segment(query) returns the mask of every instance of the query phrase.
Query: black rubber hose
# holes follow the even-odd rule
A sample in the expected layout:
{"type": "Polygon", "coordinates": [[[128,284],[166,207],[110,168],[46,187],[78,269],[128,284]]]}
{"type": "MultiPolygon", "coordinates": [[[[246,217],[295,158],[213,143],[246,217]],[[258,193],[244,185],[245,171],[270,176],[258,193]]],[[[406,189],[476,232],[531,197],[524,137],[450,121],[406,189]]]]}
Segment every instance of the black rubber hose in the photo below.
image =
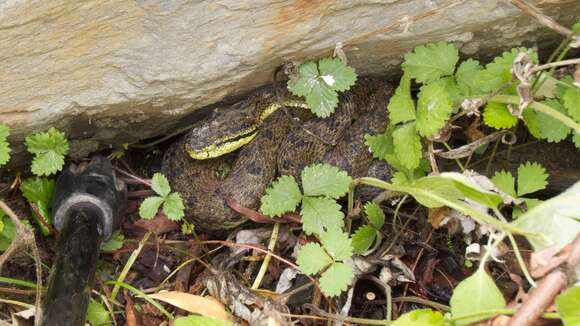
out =
{"type": "Polygon", "coordinates": [[[50,276],[44,311],[43,325],[50,326],[71,325],[69,326],[84,325],[91,292],[95,277],[96,266],[103,234],[102,218],[100,209],[91,204],[78,204],[70,209],[57,243],[57,252],[50,276]]]}

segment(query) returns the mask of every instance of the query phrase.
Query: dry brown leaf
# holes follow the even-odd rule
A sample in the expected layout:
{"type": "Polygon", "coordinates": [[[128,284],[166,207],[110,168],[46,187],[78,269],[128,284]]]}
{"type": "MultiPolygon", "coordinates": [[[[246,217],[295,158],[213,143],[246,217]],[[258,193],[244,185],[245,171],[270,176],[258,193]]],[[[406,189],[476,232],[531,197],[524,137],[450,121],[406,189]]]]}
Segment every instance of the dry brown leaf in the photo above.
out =
{"type": "Polygon", "coordinates": [[[432,226],[434,229],[438,229],[441,225],[441,222],[448,216],[449,216],[450,211],[451,210],[446,207],[441,207],[437,208],[430,208],[428,212],[428,221],[432,226]]]}
{"type": "Polygon", "coordinates": [[[204,297],[183,292],[173,291],[169,291],[167,292],[162,292],[150,295],[150,297],[167,303],[191,313],[199,314],[204,316],[211,317],[226,321],[231,321],[229,313],[225,310],[225,306],[217,300],[211,297],[204,297]]]}
{"type": "Polygon", "coordinates": [[[176,223],[168,219],[165,214],[159,213],[154,218],[149,220],[143,219],[138,220],[134,224],[135,226],[148,231],[151,231],[158,235],[164,234],[179,229],[179,225],[176,223]]]}

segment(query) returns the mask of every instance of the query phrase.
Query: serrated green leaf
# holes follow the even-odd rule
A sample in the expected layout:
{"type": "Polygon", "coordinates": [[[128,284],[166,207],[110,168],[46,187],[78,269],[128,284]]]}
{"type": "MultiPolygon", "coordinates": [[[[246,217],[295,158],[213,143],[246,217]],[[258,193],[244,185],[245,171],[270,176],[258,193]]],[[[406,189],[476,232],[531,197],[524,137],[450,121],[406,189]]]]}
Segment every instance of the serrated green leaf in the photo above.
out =
{"type": "Polygon", "coordinates": [[[175,192],[170,194],[164,198],[163,207],[163,211],[170,220],[175,221],[181,220],[184,216],[184,205],[181,196],[178,192],[175,192]]]}
{"type": "Polygon", "coordinates": [[[139,214],[142,218],[146,219],[150,219],[154,217],[157,213],[159,209],[159,208],[164,201],[164,198],[155,196],[153,197],[149,197],[144,200],[141,204],[139,208],[139,214]]]}
{"type": "Polygon", "coordinates": [[[429,309],[417,309],[404,314],[397,319],[391,326],[445,326],[445,321],[442,314],[440,312],[429,309]]]}
{"type": "Polygon", "coordinates": [[[346,260],[352,257],[352,242],[347,233],[338,228],[333,228],[321,233],[320,238],[322,244],[327,253],[336,261],[346,260]]]}
{"type": "Polygon", "coordinates": [[[333,113],[338,104],[338,96],[336,92],[328,87],[325,83],[317,80],[313,85],[312,92],[306,96],[306,102],[308,106],[315,115],[320,118],[324,118],[328,117],[333,113]]]}
{"type": "Polygon", "coordinates": [[[297,255],[297,263],[301,271],[306,274],[311,275],[315,275],[327,266],[333,262],[332,258],[330,257],[318,243],[309,242],[300,248],[297,255]]]}
{"type": "Polygon", "coordinates": [[[485,107],[483,115],[483,119],[486,125],[496,129],[506,129],[511,128],[517,124],[518,118],[510,113],[507,105],[499,103],[493,102],[489,102],[485,107]]]}
{"type": "Polygon", "coordinates": [[[473,59],[469,59],[461,63],[457,70],[455,75],[457,82],[459,88],[462,94],[467,97],[470,96],[479,95],[483,92],[478,88],[477,79],[479,72],[483,69],[478,61],[473,59]]]}
{"type": "Polygon", "coordinates": [[[372,226],[367,224],[360,227],[355,231],[352,237],[352,243],[353,249],[355,253],[362,253],[368,250],[371,246],[375,240],[377,235],[377,231],[372,226]]]}
{"type": "Polygon", "coordinates": [[[422,150],[421,139],[417,133],[414,122],[396,128],[392,135],[393,135],[394,151],[399,162],[406,168],[410,170],[413,170],[418,167],[422,157],[422,150]]]}
{"type": "Polygon", "coordinates": [[[64,134],[53,127],[46,132],[33,134],[26,137],[25,143],[28,151],[34,155],[31,169],[34,174],[40,176],[53,174],[61,170],[64,164],[64,157],[68,152],[69,146],[64,134]]]}
{"type": "Polygon", "coordinates": [[[371,202],[369,202],[364,205],[364,211],[370,224],[376,229],[379,230],[383,227],[385,219],[385,215],[383,211],[380,207],[380,206],[375,203],[371,202]]]}
{"type": "Polygon", "coordinates": [[[344,215],[341,210],[341,206],[333,199],[324,197],[309,197],[305,196],[302,201],[301,216],[304,232],[309,235],[312,234],[321,234],[324,230],[341,229],[344,225],[344,215]]]}
{"type": "MultiPolygon", "coordinates": [[[[491,277],[487,274],[483,268],[479,268],[476,272],[458,284],[454,290],[450,302],[451,312],[454,317],[471,314],[480,311],[498,309],[502,309],[506,307],[506,301],[501,292],[491,277]]],[[[485,316],[458,320],[456,322],[457,325],[467,325],[486,318],[485,316]]]]}
{"type": "Polygon", "coordinates": [[[391,98],[387,106],[388,112],[389,112],[390,124],[393,125],[403,122],[415,120],[416,117],[415,112],[415,105],[413,100],[411,96],[410,85],[410,74],[404,73],[402,77],[399,85],[395,91],[395,94],[391,98]]]}
{"type": "Polygon", "coordinates": [[[522,116],[525,123],[529,131],[535,138],[539,139],[543,139],[543,137],[541,133],[541,129],[540,125],[542,124],[536,111],[532,109],[528,108],[523,111],[522,116]]]}
{"type": "Polygon", "coordinates": [[[9,161],[10,157],[10,152],[11,150],[7,141],[7,137],[8,137],[10,133],[10,129],[7,125],[0,123],[0,166],[4,165],[5,164],[9,161]]]}
{"type": "Polygon", "coordinates": [[[334,166],[327,164],[316,164],[306,167],[302,172],[301,177],[305,196],[324,196],[337,199],[345,195],[348,191],[352,179],[346,172],[341,170],[334,166]]]}
{"type": "Polygon", "coordinates": [[[112,234],[110,239],[105,242],[101,247],[101,251],[114,251],[119,249],[123,247],[125,237],[124,236],[121,232],[117,230],[112,234]]]}
{"type": "Polygon", "coordinates": [[[484,205],[488,207],[496,207],[503,202],[503,198],[496,193],[485,189],[472,179],[463,174],[455,172],[444,172],[439,175],[440,177],[452,179],[457,190],[459,190],[464,197],[466,198],[484,205]]]}
{"type": "Polygon", "coordinates": [[[162,197],[168,196],[171,191],[171,189],[169,183],[167,179],[163,174],[159,173],[155,173],[152,178],[151,183],[151,187],[156,193],[162,197]]]}
{"type": "Polygon", "coordinates": [[[262,213],[272,217],[281,216],[287,212],[294,211],[302,199],[302,194],[293,176],[282,176],[272,183],[272,184],[266,191],[265,195],[261,199],[261,205],[260,209],[262,213]]]}
{"type": "Polygon", "coordinates": [[[575,326],[580,325],[580,286],[577,286],[569,288],[557,296],[555,301],[556,303],[557,309],[563,322],[565,326],[575,326]]]}
{"type": "Polygon", "coordinates": [[[580,122],[580,87],[573,87],[575,88],[570,88],[566,90],[563,96],[563,100],[564,106],[567,109],[568,113],[575,121],[580,122]]]}
{"type": "Polygon", "coordinates": [[[369,148],[374,158],[380,159],[386,161],[393,167],[398,170],[403,170],[405,169],[394,153],[394,149],[392,133],[397,128],[391,124],[382,134],[374,135],[365,135],[365,143],[369,148]]]}
{"type": "Polygon", "coordinates": [[[578,133],[574,133],[573,138],[572,137],[573,142],[578,150],[579,148],[580,150],[580,134],[578,133]]]}
{"type": "Polygon", "coordinates": [[[99,303],[94,301],[90,301],[87,310],[87,315],[86,319],[92,326],[96,326],[108,324],[110,322],[110,318],[109,313],[103,305],[99,303]]]}
{"type": "Polygon", "coordinates": [[[320,280],[320,286],[323,293],[328,296],[331,297],[340,295],[342,292],[346,290],[351,283],[354,277],[354,274],[351,266],[347,264],[343,263],[334,263],[321,275],[320,280]]]}
{"type": "Polygon", "coordinates": [[[464,98],[462,95],[460,90],[456,82],[454,77],[444,77],[431,84],[437,84],[443,87],[443,88],[448,95],[452,105],[454,112],[460,107],[460,105],[464,98]]]}
{"type": "Polygon", "coordinates": [[[297,96],[306,97],[312,90],[314,83],[319,75],[318,68],[315,62],[310,61],[303,63],[299,66],[299,79],[291,79],[288,83],[288,88],[291,93],[297,96]]]}
{"type": "MultiPolygon", "coordinates": [[[[541,136],[549,142],[559,142],[565,139],[570,132],[571,129],[558,120],[548,115],[541,112],[536,112],[538,118],[540,122],[539,128],[541,136]]],[[[561,113],[566,114],[566,110],[559,101],[550,99],[542,102],[544,104],[561,113]]]]}
{"type": "Polygon", "coordinates": [[[429,84],[422,87],[418,96],[418,103],[416,127],[419,134],[426,137],[434,136],[445,124],[452,112],[452,103],[449,95],[441,84],[429,84]]]}
{"type": "Polygon", "coordinates": [[[563,193],[540,204],[527,212],[511,223],[514,226],[528,232],[538,234],[525,236],[536,252],[550,247],[556,251],[562,248],[575,239],[580,232],[580,182],[576,182],[577,183],[563,193]]]}
{"type": "Polygon", "coordinates": [[[22,194],[26,198],[30,205],[34,205],[36,209],[32,209],[33,216],[42,234],[46,235],[50,234],[50,230],[46,224],[51,225],[52,223],[52,201],[54,192],[55,184],[54,180],[37,177],[35,178],[29,178],[23,181],[20,187],[22,194]]]}
{"type": "Polygon", "coordinates": [[[233,324],[227,321],[215,318],[205,316],[195,315],[190,315],[186,317],[180,317],[176,318],[173,322],[173,326],[232,326],[233,324]]]}
{"type": "Polygon", "coordinates": [[[355,71],[352,67],[347,66],[344,62],[336,58],[324,58],[319,61],[318,66],[320,74],[322,78],[330,88],[336,91],[344,91],[348,90],[352,86],[353,86],[357,78],[355,71]]]}
{"type": "Polygon", "coordinates": [[[394,173],[392,178],[391,178],[390,182],[395,185],[405,185],[411,182],[411,181],[405,173],[400,171],[398,171],[394,173]]]}
{"type": "Polygon", "coordinates": [[[477,76],[477,87],[484,92],[490,92],[497,89],[511,80],[512,76],[511,70],[513,63],[520,52],[526,52],[531,58],[534,63],[538,63],[537,53],[530,49],[522,48],[515,48],[505,52],[500,56],[494,58],[493,62],[487,64],[485,69],[480,71],[477,76]]]}
{"type": "Polygon", "coordinates": [[[0,251],[5,251],[9,246],[13,240],[16,235],[16,227],[10,218],[4,215],[4,213],[0,208],[0,220],[2,220],[3,228],[0,234],[0,251]]]}
{"type": "Polygon", "coordinates": [[[408,73],[419,82],[424,83],[432,82],[444,76],[452,75],[456,64],[459,58],[457,49],[451,44],[440,42],[416,47],[414,51],[405,55],[405,60],[402,66],[404,71],[408,73]]]}
{"type": "Polygon", "coordinates": [[[518,167],[517,193],[519,197],[520,196],[544,189],[548,184],[547,180],[548,176],[544,167],[543,167],[538,163],[534,162],[534,163],[526,162],[518,167]]]}
{"type": "Polygon", "coordinates": [[[495,173],[491,180],[498,189],[504,192],[513,197],[517,197],[515,189],[515,179],[511,173],[503,170],[495,173]]]}

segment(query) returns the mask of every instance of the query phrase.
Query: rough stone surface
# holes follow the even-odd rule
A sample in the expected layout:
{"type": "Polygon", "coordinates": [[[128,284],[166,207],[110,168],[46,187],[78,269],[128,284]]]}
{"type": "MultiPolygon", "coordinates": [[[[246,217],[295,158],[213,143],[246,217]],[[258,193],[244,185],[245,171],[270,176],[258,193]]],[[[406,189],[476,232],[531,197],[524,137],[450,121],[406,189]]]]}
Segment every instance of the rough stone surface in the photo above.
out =
{"type": "MultiPolygon", "coordinates": [[[[14,156],[21,157],[23,139],[28,133],[54,126],[64,129],[72,141],[73,153],[78,155],[113,144],[130,142],[165,133],[188,122],[184,117],[198,109],[235,95],[240,95],[269,82],[274,68],[284,62],[330,55],[338,42],[342,42],[350,63],[362,74],[396,74],[403,54],[418,44],[441,40],[454,42],[463,54],[485,53],[491,55],[526,41],[549,40],[556,42],[561,39],[505,0],[299,0],[287,1],[265,0],[227,0],[215,1],[183,0],[98,0],[7,0],[0,3],[0,121],[11,126],[14,156]]],[[[580,12],[577,0],[529,0],[563,25],[571,25],[580,12]]]]}

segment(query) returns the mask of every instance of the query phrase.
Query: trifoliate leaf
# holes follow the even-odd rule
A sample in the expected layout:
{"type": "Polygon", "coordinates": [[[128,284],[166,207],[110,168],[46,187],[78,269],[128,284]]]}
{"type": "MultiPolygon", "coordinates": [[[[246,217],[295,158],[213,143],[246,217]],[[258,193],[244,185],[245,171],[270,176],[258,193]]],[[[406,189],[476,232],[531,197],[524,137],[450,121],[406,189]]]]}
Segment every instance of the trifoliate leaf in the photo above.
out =
{"type": "Polygon", "coordinates": [[[324,230],[337,229],[341,229],[344,225],[344,215],[341,210],[341,206],[332,199],[324,197],[309,197],[305,196],[302,201],[302,208],[300,213],[302,220],[304,232],[309,235],[312,234],[321,234],[324,230]]]}
{"type": "Polygon", "coordinates": [[[526,52],[531,58],[534,63],[538,62],[537,53],[530,49],[522,48],[515,48],[505,52],[500,56],[496,57],[493,62],[487,64],[485,69],[480,71],[477,75],[477,79],[476,86],[484,92],[492,92],[508,82],[512,79],[512,73],[511,71],[513,63],[520,52],[526,52]]]}
{"type": "Polygon", "coordinates": [[[443,316],[440,312],[429,309],[417,309],[404,314],[397,319],[391,326],[445,326],[445,321],[443,316]]]}
{"type": "Polygon", "coordinates": [[[427,137],[434,136],[445,124],[453,110],[451,100],[444,87],[440,84],[429,84],[422,87],[418,96],[418,105],[416,127],[417,131],[423,136],[427,137]]]}
{"type": "Polygon", "coordinates": [[[156,193],[162,197],[168,196],[171,191],[171,189],[169,183],[167,179],[163,174],[159,173],[155,173],[152,178],[151,183],[151,187],[156,193]]]}
{"type": "Polygon", "coordinates": [[[395,94],[391,98],[389,102],[387,107],[389,114],[390,124],[393,125],[403,122],[414,120],[416,119],[415,110],[415,105],[413,100],[411,96],[410,85],[410,76],[408,73],[404,73],[402,77],[399,85],[395,91],[395,94]]]}
{"type": "MultiPolygon", "coordinates": [[[[558,120],[544,113],[540,112],[536,112],[538,118],[540,122],[539,128],[541,136],[549,142],[559,142],[567,137],[571,129],[558,120]]],[[[566,110],[559,101],[550,99],[542,102],[544,104],[561,113],[566,114],[566,110]]]]}
{"type": "Polygon", "coordinates": [[[301,173],[303,187],[305,196],[324,196],[336,199],[345,195],[348,191],[352,179],[346,172],[341,170],[334,166],[327,164],[317,164],[306,167],[301,173]]]}
{"type": "Polygon", "coordinates": [[[0,221],[2,221],[3,227],[0,233],[0,251],[5,251],[9,246],[13,240],[16,235],[16,227],[10,218],[4,215],[4,213],[0,208],[0,221]]]}
{"type": "Polygon", "coordinates": [[[320,239],[323,246],[327,253],[328,253],[336,260],[340,261],[346,260],[352,257],[352,242],[347,233],[343,232],[341,229],[333,228],[320,234],[320,239]]]}
{"type": "Polygon", "coordinates": [[[150,219],[154,217],[157,213],[159,208],[164,201],[164,198],[155,196],[153,197],[149,197],[144,200],[141,204],[139,208],[139,214],[142,218],[146,219],[150,219]]]}
{"type": "Polygon", "coordinates": [[[398,127],[393,133],[394,151],[399,162],[409,170],[413,170],[418,167],[422,157],[422,149],[421,140],[415,128],[415,122],[398,127]]]}
{"type": "Polygon", "coordinates": [[[469,59],[461,63],[457,70],[455,75],[457,83],[462,95],[467,96],[481,95],[482,91],[478,87],[477,83],[477,79],[479,72],[483,69],[478,61],[473,59],[469,59]]]}
{"type": "Polygon", "coordinates": [[[26,198],[30,205],[34,205],[36,209],[32,209],[33,216],[43,235],[50,235],[50,230],[48,226],[52,224],[52,202],[54,191],[55,181],[50,179],[37,177],[35,178],[29,178],[23,181],[20,187],[22,194],[26,198]]]}
{"type": "Polygon", "coordinates": [[[114,251],[119,249],[123,247],[125,237],[124,236],[121,232],[117,230],[112,234],[110,239],[105,242],[101,247],[101,251],[114,251]]]}
{"type": "Polygon", "coordinates": [[[378,230],[379,230],[383,227],[385,220],[385,215],[383,211],[380,207],[380,206],[375,203],[371,202],[369,202],[364,205],[364,211],[367,218],[372,227],[378,230]]]}
{"type": "Polygon", "coordinates": [[[163,207],[163,211],[170,220],[177,221],[184,217],[184,206],[183,201],[180,194],[176,192],[170,194],[166,197],[164,199],[163,207]]]}
{"type": "Polygon", "coordinates": [[[564,105],[568,112],[568,113],[575,121],[580,122],[580,87],[573,87],[575,88],[570,88],[566,90],[563,96],[563,101],[564,105]]]}
{"type": "Polygon", "coordinates": [[[547,180],[548,176],[544,167],[542,167],[539,163],[533,162],[535,163],[526,162],[518,167],[517,193],[520,197],[527,194],[544,189],[548,184],[547,180]]]}
{"type": "Polygon", "coordinates": [[[354,278],[354,274],[351,266],[347,264],[343,263],[334,263],[321,275],[320,280],[320,286],[323,293],[328,296],[331,297],[340,295],[342,292],[346,290],[351,283],[353,278],[354,278]]]}
{"type": "Polygon", "coordinates": [[[90,301],[88,306],[86,320],[93,326],[108,325],[110,321],[110,317],[109,313],[103,305],[94,301],[90,301]]]}
{"type": "Polygon", "coordinates": [[[266,191],[265,195],[262,196],[260,209],[262,213],[272,217],[281,216],[287,212],[294,211],[300,202],[302,195],[294,177],[290,176],[282,176],[275,180],[266,191]]]}
{"type": "Polygon", "coordinates": [[[367,224],[360,227],[356,230],[352,237],[352,244],[354,252],[358,253],[362,253],[368,250],[371,246],[375,240],[377,232],[372,226],[367,224]]]}
{"type": "Polygon", "coordinates": [[[459,58],[457,49],[451,44],[440,42],[416,47],[414,51],[405,55],[405,60],[402,66],[404,71],[421,83],[427,83],[435,81],[444,76],[452,75],[456,64],[459,58]]]}
{"type": "Polygon", "coordinates": [[[485,106],[485,110],[483,114],[483,118],[486,125],[496,129],[507,129],[512,127],[516,125],[518,118],[510,113],[507,105],[499,103],[494,102],[490,102],[485,106]]]}
{"type": "Polygon", "coordinates": [[[288,88],[294,95],[304,97],[311,93],[314,82],[319,75],[317,64],[314,62],[311,61],[303,63],[299,66],[299,78],[289,80],[288,84],[288,88]]]}
{"type": "Polygon", "coordinates": [[[69,146],[64,134],[53,127],[46,132],[33,134],[26,137],[25,143],[28,151],[34,155],[31,169],[34,174],[40,176],[53,174],[61,170],[64,164],[64,157],[68,152],[69,146]]]}
{"type": "Polygon", "coordinates": [[[357,77],[355,70],[351,67],[347,66],[344,62],[339,59],[335,58],[325,58],[320,60],[318,64],[319,68],[320,74],[323,79],[330,88],[336,91],[345,91],[355,84],[357,77]]]}
{"type": "Polygon", "coordinates": [[[502,170],[495,173],[491,180],[498,189],[504,192],[513,197],[517,197],[515,189],[515,179],[511,173],[502,170]]]}
{"type": "Polygon", "coordinates": [[[7,141],[7,137],[9,136],[10,132],[10,130],[8,126],[4,124],[0,123],[0,166],[1,166],[7,163],[10,158],[10,152],[11,150],[7,141]]]}
{"type": "Polygon", "coordinates": [[[580,134],[578,133],[574,133],[573,137],[572,139],[577,149],[580,149],[580,134]]]}
{"type": "MultiPolygon", "coordinates": [[[[479,268],[476,272],[458,284],[454,290],[450,302],[451,312],[454,317],[471,314],[481,311],[505,308],[506,302],[501,292],[491,277],[487,274],[483,268],[479,268]]],[[[463,319],[455,321],[456,325],[468,325],[480,320],[488,317],[485,316],[463,319]]]]}
{"type": "Polygon", "coordinates": [[[556,297],[556,303],[557,309],[563,322],[565,326],[569,326],[580,325],[580,286],[577,286],[569,288],[556,297]]]}
{"type": "Polygon", "coordinates": [[[297,255],[297,263],[301,271],[306,274],[311,275],[317,274],[319,272],[328,265],[333,262],[332,259],[324,250],[318,243],[309,242],[300,248],[297,255]]]}
{"type": "Polygon", "coordinates": [[[188,315],[190,316],[176,318],[173,322],[173,326],[234,326],[231,322],[216,318],[206,316],[196,315],[188,315]]]}

